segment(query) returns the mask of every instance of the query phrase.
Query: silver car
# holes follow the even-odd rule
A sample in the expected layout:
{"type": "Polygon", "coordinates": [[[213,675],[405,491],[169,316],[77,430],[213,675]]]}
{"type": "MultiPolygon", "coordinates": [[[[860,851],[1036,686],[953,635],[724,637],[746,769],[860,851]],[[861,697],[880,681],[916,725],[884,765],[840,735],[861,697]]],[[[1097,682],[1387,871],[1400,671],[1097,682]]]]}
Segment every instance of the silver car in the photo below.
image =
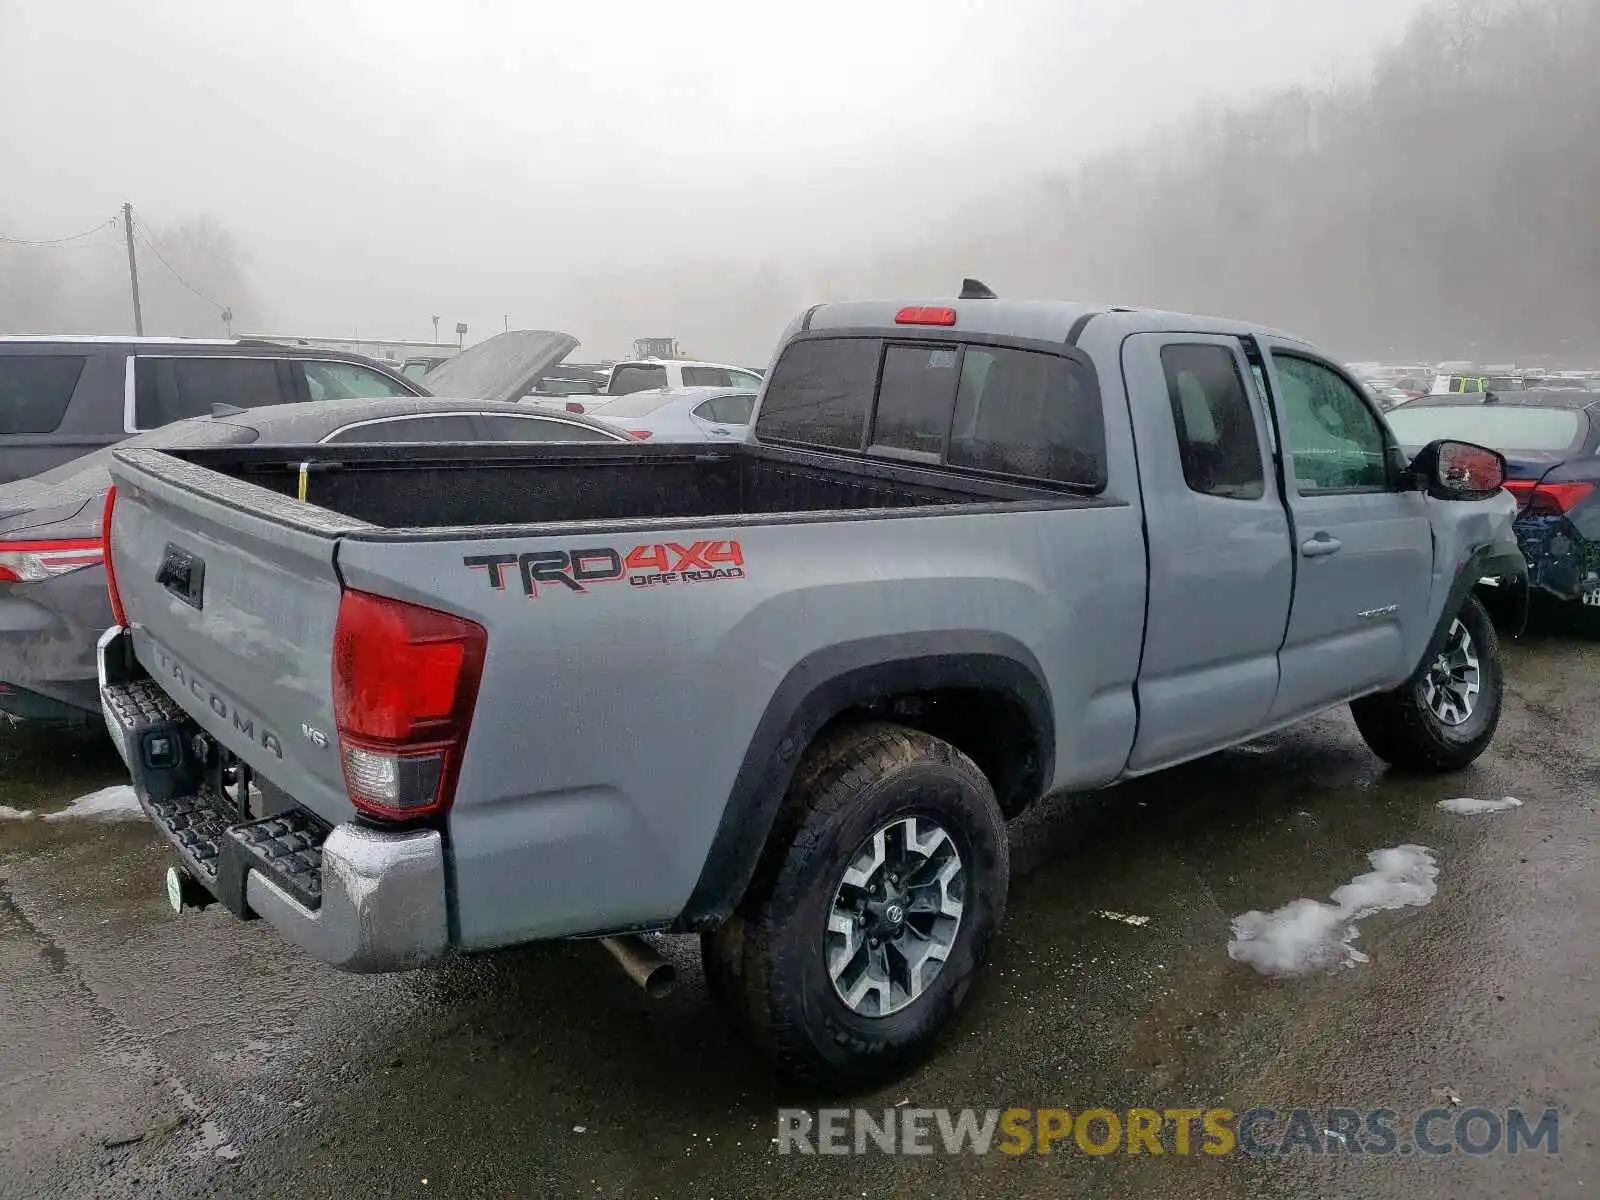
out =
{"type": "Polygon", "coordinates": [[[586,405],[585,415],[618,429],[634,439],[661,442],[738,442],[746,439],[757,394],[754,390],[705,387],[648,390],[624,395],[604,403],[586,405]]]}
{"type": "MultiPolygon", "coordinates": [[[[0,714],[32,719],[69,719],[96,712],[98,697],[94,651],[96,638],[112,620],[99,538],[112,448],[105,448],[32,478],[0,486],[0,714]]],[[[332,443],[413,443],[423,453],[430,444],[455,442],[618,442],[628,440],[620,431],[580,416],[538,411],[515,403],[427,398],[337,400],[219,411],[217,415],[187,419],[119,443],[160,447],[332,443]]]]}

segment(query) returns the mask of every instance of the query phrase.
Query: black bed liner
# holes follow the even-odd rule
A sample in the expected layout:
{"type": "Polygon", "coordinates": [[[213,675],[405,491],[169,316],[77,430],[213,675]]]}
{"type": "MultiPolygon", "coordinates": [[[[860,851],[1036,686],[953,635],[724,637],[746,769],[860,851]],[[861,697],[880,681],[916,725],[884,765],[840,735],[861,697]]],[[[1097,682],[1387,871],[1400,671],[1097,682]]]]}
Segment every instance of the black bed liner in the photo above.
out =
{"type": "Polygon", "coordinates": [[[1096,502],[1076,489],[1014,481],[937,467],[751,445],[699,450],[695,447],[549,444],[511,446],[462,443],[421,447],[415,445],[243,446],[177,450],[164,454],[166,471],[151,452],[129,452],[138,465],[183,486],[195,486],[209,471],[295,499],[304,480],[306,501],[325,512],[384,530],[471,528],[574,522],[769,517],[775,514],[934,508],[938,506],[1096,502]]]}

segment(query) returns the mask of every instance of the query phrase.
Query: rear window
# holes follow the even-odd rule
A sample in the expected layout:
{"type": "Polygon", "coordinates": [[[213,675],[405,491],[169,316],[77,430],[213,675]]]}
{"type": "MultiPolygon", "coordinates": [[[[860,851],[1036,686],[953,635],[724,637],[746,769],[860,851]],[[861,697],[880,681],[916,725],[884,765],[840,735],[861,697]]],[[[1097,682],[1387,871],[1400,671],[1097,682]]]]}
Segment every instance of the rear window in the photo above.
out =
{"type": "Polygon", "coordinates": [[[1588,420],[1579,410],[1525,406],[1498,407],[1494,405],[1426,405],[1401,407],[1384,414],[1399,443],[1417,448],[1444,437],[1477,443],[1514,457],[1520,451],[1543,453],[1577,452],[1588,433],[1588,420]]]}
{"type": "Polygon", "coordinates": [[[604,442],[618,440],[593,428],[562,421],[511,415],[485,415],[480,418],[490,439],[498,441],[571,442],[604,442]]]}
{"type": "Polygon", "coordinates": [[[1073,358],[1036,351],[983,345],[885,343],[877,339],[821,338],[791,343],[774,367],[756,425],[759,438],[839,449],[878,448],[933,456],[949,465],[1095,488],[1104,486],[1104,429],[1091,373],[1073,358]]]}
{"type": "Polygon", "coordinates": [[[881,343],[873,339],[839,339],[800,340],[788,346],[773,371],[757,422],[757,435],[763,438],[836,449],[861,449],[875,390],[881,343]]]}
{"type": "Polygon", "coordinates": [[[7,355],[0,358],[0,434],[43,434],[53,432],[60,426],[86,360],[83,356],[33,355],[7,355]]]}
{"type": "Polygon", "coordinates": [[[668,383],[665,366],[631,365],[622,365],[613,369],[608,389],[609,393],[615,395],[625,395],[647,390],[664,388],[668,383]]]}
{"type": "Polygon", "coordinates": [[[139,429],[153,429],[189,417],[208,415],[213,404],[225,404],[245,409],[282,403],[286,399],[280,392],[277,360],[265,358],[216,358],[214,357],[138,358],[136,368],[135,426],[139,429]]]}

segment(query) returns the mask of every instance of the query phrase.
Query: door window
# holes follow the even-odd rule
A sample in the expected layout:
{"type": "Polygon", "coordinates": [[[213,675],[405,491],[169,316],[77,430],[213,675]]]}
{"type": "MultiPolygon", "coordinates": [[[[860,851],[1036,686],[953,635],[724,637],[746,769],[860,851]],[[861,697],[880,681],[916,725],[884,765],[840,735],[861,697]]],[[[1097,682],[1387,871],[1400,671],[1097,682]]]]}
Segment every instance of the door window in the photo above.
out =
{"type": "Polygon", "coordinates": [[[53,432],[60,426],[86,360],[81,356],[34,355],[15,354],[0,357],[0,434],[41,434],[53,432]]]}
{"type": "Polygon", "coordinates": [[[1254,500],[1263,497],[1265,482],[1259,439],[1248,395],[1234,354],[1224,346],[1210,344],[1168,345],[1161,353],[1186,484],[1195,492],[1224,498],[1254,500]]]}
{"type": "Polygon", "coordinates": [[[307,361],[299,364],[303,371],[311,401],[365,397],[403,397],[413,395],[412,391],[404,387],[397,381],[381,373],[356,364],[330,361],[307,361]]]}
{"type": "Polygon", "coordinates": [[[138,430],[153,429],[178,420],[210,414],[212,404],[225,404],[245,409],[282,403],[285,399],[280,391],[277,360],[264,358],[217,358],[204,357],[140,358],[136,360],[135,424],[138,430]]]}
{"type": "Polygon", "coordinates": [[[752,415],[755,396],[748,394],[735,394],[725,396],[715,397],[702,403],[693,410],[695,416],[703,420],[734,425],[748,425],[752,415]]]}
{"type": "Polygon", "coordinates": [[[1303,495],[1334,491],[1385,490],[1389,486],[1386,442],[1380,420],[1355,389],[1333,370],[1312,360],[1276,352],[1272,356],[1279,384],[1278,400],[1284,417],[1287,446],[1293,461],[1296,489],[1303,495]]]}

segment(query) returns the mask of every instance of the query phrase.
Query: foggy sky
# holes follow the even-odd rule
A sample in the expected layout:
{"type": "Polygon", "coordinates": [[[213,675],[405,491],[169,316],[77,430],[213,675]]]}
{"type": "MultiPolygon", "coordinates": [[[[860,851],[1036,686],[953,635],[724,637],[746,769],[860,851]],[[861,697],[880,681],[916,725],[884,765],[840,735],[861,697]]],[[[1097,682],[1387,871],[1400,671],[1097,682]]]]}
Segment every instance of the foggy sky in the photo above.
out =
{"type": "MultiPolygon", "coordinates": [[[[704,262],[781,263],[801,276],[859,250],[918,244],[963,210],[964,205],[1134,141],[1203,107],[1298,82],[1314,89],[1363,72],[1378,46],[1399,36],[1420,0],[988,0],[817,0],[798,8],[705,0],[544,3],[280,2],[268,5],[0,0],[0,212],[14,236],[51,237],[90,227],[129,200],[152,223],[209,214],[233,235],[273,332],[426,338],[431,314],[468,322],[473,340],[502,326],[568,328],[595,354],[623,352],[633,336],[694,330],[693,351],[760,362],[776,330],[721,329],[692,311],[717,284],[704,262]]],[[[114,238],[81,253],[117,253],[114,238]]]]}

